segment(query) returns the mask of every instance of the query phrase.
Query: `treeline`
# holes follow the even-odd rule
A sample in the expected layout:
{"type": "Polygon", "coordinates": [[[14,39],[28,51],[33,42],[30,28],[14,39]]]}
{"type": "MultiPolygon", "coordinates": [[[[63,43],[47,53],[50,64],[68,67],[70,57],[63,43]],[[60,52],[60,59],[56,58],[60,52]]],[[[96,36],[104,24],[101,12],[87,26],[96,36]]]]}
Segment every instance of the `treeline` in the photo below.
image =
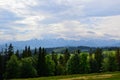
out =
{"type": "Polygon", "coordinates": [[[74,53],[70,53],[68,49],[67,49],[62,53],[58,53],[60,54],[53,52],[48,54],[45,49],[46,48],[41,48],[41,47],[37,49],[37,48],[34,49],[34,53],[31,49],[30,46],[26,46],[24,50],[22,52],[18,50],[14,52],[14,48],[12,44],[8,45],[10,46],[6,46],[6,48],[0,52],[0,79],[4,79],[21,78],[39,77],[46,76],[54,76],[59,75],[76,74],[94,73],[95,73],[111,71],[120,71],[120,49],[118,48],[115,49],[115,51],[104,51],[100,48],[98,48],[95,50],[90,49],[89,52],[90,53],[82,52],[79,50],[74,51],[74,53]]]}

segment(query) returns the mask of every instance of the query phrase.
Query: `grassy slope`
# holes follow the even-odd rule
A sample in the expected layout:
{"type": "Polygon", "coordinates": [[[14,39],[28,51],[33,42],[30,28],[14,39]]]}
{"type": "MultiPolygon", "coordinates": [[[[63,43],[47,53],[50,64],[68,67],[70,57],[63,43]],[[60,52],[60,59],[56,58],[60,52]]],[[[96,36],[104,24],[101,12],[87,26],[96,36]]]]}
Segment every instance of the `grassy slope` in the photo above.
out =
{"type": "Polygon", "coordinates": [[[108,73],[103,73],[89,74],[83,74],[73,75],[59,76],[45,77],[35,78],[21,79],[13,79],[16,80],[120,80],[120,72],[110,72],[108,73]]]}

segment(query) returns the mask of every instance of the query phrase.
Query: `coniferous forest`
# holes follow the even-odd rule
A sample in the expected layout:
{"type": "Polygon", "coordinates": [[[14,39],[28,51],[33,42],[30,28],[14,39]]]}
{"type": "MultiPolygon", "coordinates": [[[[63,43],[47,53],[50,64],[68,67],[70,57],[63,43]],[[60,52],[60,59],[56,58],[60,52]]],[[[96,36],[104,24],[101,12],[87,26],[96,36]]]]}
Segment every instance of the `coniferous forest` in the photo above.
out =
{"type": "Polygon", "coordinates": [[[46,49],[44,48],[38,47],[40,48],[36,48],[33,50],[29,47],[31,46],[25,46],[24,50],[14,50],[14,48],[12,44],[6,46],[6,48],[1,51],[0,54],[0,79],[4,79],[29,78],[37,77],[50,76],[62,75],[77,74],[97,73],[106,72],[120,71],[120,48],[116,48],[113,50],[104,50],[101,48],[97,48],[94,50],[91,49],[87,52],[83,52],[80,50],[76,50],[72,52],[71,52],[67,49],[63,50],[65,51],[61,53],[57,53],[53,51],[51,53],[47,53],[46,49]]]}

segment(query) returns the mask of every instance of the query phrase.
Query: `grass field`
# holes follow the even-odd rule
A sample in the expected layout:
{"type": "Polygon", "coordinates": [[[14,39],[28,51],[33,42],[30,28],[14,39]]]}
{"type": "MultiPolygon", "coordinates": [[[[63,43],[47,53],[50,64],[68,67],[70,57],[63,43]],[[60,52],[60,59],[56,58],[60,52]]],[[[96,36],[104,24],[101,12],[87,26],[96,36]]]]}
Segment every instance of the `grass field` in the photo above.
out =
{"type": "Polygon", "coordinates": [[[20,79],[12,79],[15,80],[120,80],[120,72],[108,72],[110,73],[106,72],[108,73],[100,73],[88,74],[84,74],[72,75],[58,76],[46,77],[34,78],[20,79]]]}

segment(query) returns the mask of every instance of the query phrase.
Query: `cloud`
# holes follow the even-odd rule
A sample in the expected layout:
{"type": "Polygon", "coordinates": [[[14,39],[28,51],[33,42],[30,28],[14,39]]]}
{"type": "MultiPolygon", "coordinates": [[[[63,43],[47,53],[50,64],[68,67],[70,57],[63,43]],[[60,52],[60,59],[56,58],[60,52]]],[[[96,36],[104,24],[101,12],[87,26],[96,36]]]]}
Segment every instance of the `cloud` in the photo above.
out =
{"type": "Polygon", "coordinates": [[[120,26],[120,22],[119,24],[120,19],[120,15],[116,16],[112,16],[102,17],[100,22],[97,23],[96,29],[95,29],[97,33],[102,34],[100,35],[104,37],[106,35],[104,34],[112,35],[110,37],[108,36],[110,39],[118,39],[119,41],[120,37],[120,31],[119,33],[120,26]]]}
{"type": "Polygon", "coordinates": [[[120,40],[120,31],[119,33],[120,25],[119,27],[120,23],[119,24],[120,18],[120,6],[119,8],[120,1],[118,0],[115,1],[111,0],[85,0],[37,0],[0,0],[0,40],[27,40],[36,38],[38,39],[42,39],[46,38],[48,39],[53,38],[57,38],[72,39],[77,40],[81,39],[86,38],[111,39],[116,39],[120,40]]]}
{"type": "Polygon", "coordinates": [[[90,16],[94,17],[97,16],[95,17],[100,16],[108,16],[119,15],[120,13],[120,6],[119,8],[120,1],[118,0],[115,1],[111,0],[91,0],[91,2],[87,3],[86,2],[86,7],[84,7],[85,14],[86,16],[90,16]]]}
{"type": "Polygon", "coordinates": [[[45,29],[47,31],[46,36],[47,34],[51,35],[49,34],[53,35],[54,33],[54,37],[58,38],[71,39],[77,40],[88,37],[91,38],[89,37],[95,38],[97,38],[95,37],[99,35],[96,35],[95,31],[92,29],[86,27],[90,26],[88,24],[84,24],[79,21],[75,20],[77,21],[73,20],[74,21],[71,20],[69,21],[63,21],[59,23],[52,24],[48,25],[45,29]],[[88,33],[91,32],[95,34],[88,33]]]}

